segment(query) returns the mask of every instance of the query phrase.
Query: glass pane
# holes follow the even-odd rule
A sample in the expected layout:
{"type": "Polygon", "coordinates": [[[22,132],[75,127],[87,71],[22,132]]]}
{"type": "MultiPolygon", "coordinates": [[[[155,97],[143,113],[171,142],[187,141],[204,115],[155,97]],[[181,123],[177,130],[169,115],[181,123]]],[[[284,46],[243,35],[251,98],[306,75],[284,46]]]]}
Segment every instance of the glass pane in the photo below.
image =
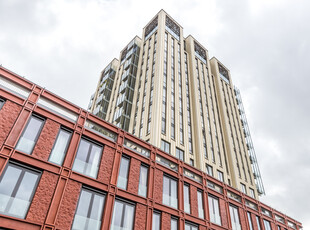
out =
{"type": "Polygon", "coordinates": [[[175,208],[179,207],[178,206],[177,191],[177,181],[176,181],[172,179],[170,179],[171,183],[171,206],[175,208]]]}
{"type": "Polygon", "coordinates": [[[129,165],[129,160],[128,158],[122,157],[121,160],[119,173],[117,186],[120,188],[125,189],[127,189],[128,171],[129,165]]]}
{"type": "Polygon", "coordinates": [[[12,215],[24,218],[28,209],[29,205],[31,201],[30,200],[34,189],[38,179],[38,175],[30,172],[25,172],[24,176],[19,186],[18,190],[10,208],[8,212],[12,215]]]}
{"type": "Polygon", "coordinates": [[[102,147],[83,139],[81,139],[77,154],[74,162],[73,169],[75,171],[86,175],[91,177],[96,178],[97,176],[100,160],[102,149],[102,147]]]}
{"type": "Polygon", "coordinates": [[[90,176],[94,178],[96,178],[98,173],[100,160],[102,149],[103,148],[94,144],[92,144],[92,147],[89,159],[87,164],[86,165],[86,172],[85,174],[90,176]]]}
{"type": "Polygon", "coordinates": [[[90,218],[96,220],[101,220],[103,207],[104,205],[104,200],[105,200],[104,196],[99,195],[95,194],[94,197],[94,199],[91,212],[90,214],[90,218]]]}
{"type": "Polygon", "coordinates": [[[197,195],[198,209],[199,216],[200,218],[204,218],[204,214],[203,203],[202,193],[199,191],[197,191],[197,195]]]}
{"type": "Polygon", "coordinates": [[[144,166],[141,166],[140,171],[139,185],[139,189],[138,194],[142,196],[146,197],[147,193],[147,188],[148,172],[148,168],[144,166]]]}
{"type": "Polygon", "coordinates": [[[126,205],[125,210],[125,214],[123,222],[124,222],[123,226],[122,226],[124,230],[127,229],[125,230],[129,229],[128,230],[132,229],[133,225],[134,210],[134,206],[127,204],[126,205]]]}
{"type": "Polygon", "coordinates": [[[84,169],[86,164],[86,159],[89,151],[90,145],[90,143],[83,139],[81,139],[76,156],[73,167],[73,170],[80,173],[84,173],[84,169]]]}
{"type": "Polygon", "coordinates": [[[4,173],[0,183],[0,212],[5,212],[5,210],[10,199],[14,188],[20,175],[22,170],[15,167],[13,167],[10,165],[9,165],[4,173]]]}
{"type": "Polygon", "coordinates": [[[118,230],[122,229],[121,226],[122,218],[124,213],[123,212],[123,208],[124,204],[121,202],[116,200],[115,202],[113,214],[113,217],[111,225],[111,230],[118,230]]]}
{"type": "Polygon", "coordinates": [[[159,213],[155,213],[154,211],[153,215],[152,228],[152,230],[160,230],[160,221],[161,223],[160,219],[160,215],[159,213]]]}
{"type": "Polygon", "coordinates": [[[189,194],[189,187],[188,185],[184,185],[184,210],[186,213],[190,213],[190,209],[189,194]]]}
{"type": "Polygon", "coordinates": [[[178,230],[178,223],[177,219],[171,218],[171,230],[178,230]]]}
{"type": "Polygon", "coordinates": [[[169,178],[168,178],[164,176],[163,179],[163,204],[169,205],[170,196],[169,193],[169,178]]]}
{"type": "Polygon", "coordinates": [[[71,136],[71,133],[62,129],[61,129],[56,140],[52,151],[50,156],[49,161],[55,163],[59,165],[62,165],[63,160],[66,153],[68,144],[71,136]]]}
{"type": "Polygon", "coordinates": [[[32,116],[29,121],[16,147],[16,149],[26,153],[30,155],[32,151],[37,139],[40,130],[43,123],[43,120],[38,118],[34,116],[32,116]]]}

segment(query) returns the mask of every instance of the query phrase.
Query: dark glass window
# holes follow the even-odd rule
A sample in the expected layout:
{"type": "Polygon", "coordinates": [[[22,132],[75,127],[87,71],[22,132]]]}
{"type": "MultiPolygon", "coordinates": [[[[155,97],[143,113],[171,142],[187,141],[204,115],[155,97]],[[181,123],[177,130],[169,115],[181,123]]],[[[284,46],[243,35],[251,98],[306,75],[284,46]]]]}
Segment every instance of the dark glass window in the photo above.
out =
{"type": "Polygon", "coordinates": [[[161,229],[160,225],[161,227],[161,214],[159,212],[155,212],[154,210],[153,215],[152,226],[152,230],[159,230],[161,229]]]}
{"type": "Polygon", "coordinates": [[[161,140],[161,149],[165,152],[169,153],[170,155],[170,143],[167,142],[163,140],[161,140]]]}
{"type": "Polygon", "coordinates": [[[271,230],[271,226],[270,222],[264,219],[263,221],[264,223],[265,230],[271,230]]]}
{"type": "Polygon", "coordinates": [[[59,165],[62,165],[70,140],[71,136],[71,132],[66,130],[66,129],[61,128],[59,131],[58,135],[54,144],[52,151],[50,155],[49,161],[55,163],[59,165]]]}
{"type": "Polygon", "coordinates": [[[185,225],[185,230],[198,230],[198,226],[188,222],[186,222],[185,225]]]}
{"type": "Polygon", "coordinates": [[[97,176],[98,171],[102,152],[102,146],[96,144],[84,138],[82,138],[79,145],[78,149],[73,166],[72,170],[83,174],[91,177],[96,178],[97,176]]]}
{"type": "Polygon", "coordinates": [[[204,212],[203,199],[203,195],[202,191],[198,190],[197,189],[197,194],[198,210],[199,218],[200,218],[204,219],[204,212]]]}
{"type": "Polygon", "coordinates": [[[44,123],[44,119],[39,117],[35,115],[32,115],[29,119],[27,124],[20,138],[16,147],[16,149],[25,153],[30,154],[31,154],[35,145],[40,134],[44,123]]]}
{"type": "Polygon", "coordinates": [[[133,228],[133,224],[135,207],[134,205],[121,200],[115,200],[113,215],[111,226],[111,230],[132,230],[133,228]]]}
{"type": "Polygon", "coordinates": [[[174,217],[171,217],[171,230],[178,230],[178,219],[174,217]]]}
{"type": "Polygon", "coordinates": [[[256,220],[258,228],[258,230],[261,230],[260,218],[257,216],[256,215],[256,220]]]}
{"type": "Polygon", "coordinates": [[[184,151],[180,149],[176,148],[176,157],[181,160],[184,161],[184,151]]]}
{"type": "Polygon", "coordinates": [[[221,225],[221,219],[220,215],[219,202],[218,198],[216,198],[212,196],[209,195],[208,198],[209,211],[210,219],[211,222],[216,224],[221,225]]]}
{"type": "Polygon", "coordinates": [[[176,208],[178,207],[177,187],[177,182],[176,180],[166,176],[164,176],[163,179],[163,204],[167,205],[171,207],[176,208]]]}
{"type": "Polygon", "coordinates": [[[5,100],[4,100],[0,98],[0,111],[5,103],[5,100]]]}
{"type": "Polygon", "coordinates": [[[250,229],[251,230],[253,230],[253,225],[251,217],[251,213],[249,212],[247,212],[248,221],[250,229]]]}
{"type": "Polygon", "coordinates": [[[213,167],[207,164],[206,163],[207,174],[211,176],[213,176],[213,167]]]}
{"type": "Polygon", "coordinates": [[[229,206],[230,216],[232,226],[232,230],[241,230],[241,227],[239,217],[238,208],[234,206],[229,205],[231,206],[229,206]]]}
{"type": "Polygon", "coordinates": [[[73,222],[72,229],[77,230],[96,230],[100,229],[101,225],[102,214],[105,201],[105,197],[103,194],[84,188],[83,188],[81,192],[77,208],[73,222]]]}
{"type": "Polygon", "coordinates": [[[184,210],[186,213],[190,213],[190,198],[189,189],[189,185],[185,184],[184,185],[184,210]]]}
{"type": "Polygon", "coordinates": [[[127,189],[128,175],[130,160],[128,157],[123,156],[121,159],[120,167],[119,172],[117,186],[118,187],[126,190],[127,189]]]}
{"type": "Polygon", "coordinates": [[[141,165],[140,170],[139,186],[138,193],[140,195],[146,197],[147,193],[148,174],[148,167],[143,165],[141,165]]]}
{"type": "Polygon", "coordinates": [[[8,163],[8,165],[4,171],[0,178],[0,213],[11,216],[21,218],[25,218],[36,188],[40,177],[40,172],[30,169],[24,167],[13,163],[8,163]]]}

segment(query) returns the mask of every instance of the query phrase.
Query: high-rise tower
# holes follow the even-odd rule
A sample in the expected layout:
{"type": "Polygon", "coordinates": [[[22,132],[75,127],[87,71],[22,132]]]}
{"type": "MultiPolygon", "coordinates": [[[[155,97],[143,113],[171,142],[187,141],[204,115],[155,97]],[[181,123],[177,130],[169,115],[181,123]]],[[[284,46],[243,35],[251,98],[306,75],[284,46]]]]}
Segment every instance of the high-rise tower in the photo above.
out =
{"type": "Polygon", "coordinates": [[[219,61],[215,58],[209,59],[208,52],[192,35],[183,38],[183,28],[162,9],[143,30],[143,38],[136,37],[121,51],[119,60],[114,59],[102,72],[96,91],[91,99],[89,110],[96,115],[108,121],[175,156],[181,160],[198,168],[226,183],[256,198],[258,194],[263,194],[264,190],[239,91],[232,83],[229,70],[219,61]]]}

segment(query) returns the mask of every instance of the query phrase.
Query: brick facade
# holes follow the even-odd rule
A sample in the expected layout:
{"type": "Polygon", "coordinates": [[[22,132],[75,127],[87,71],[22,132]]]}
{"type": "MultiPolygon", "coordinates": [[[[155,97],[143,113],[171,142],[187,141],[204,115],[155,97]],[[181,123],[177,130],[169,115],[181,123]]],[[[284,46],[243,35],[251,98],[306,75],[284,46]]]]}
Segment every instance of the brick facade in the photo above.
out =
{"type": "Polygon", "coordinates": [[[28,168],[32,168],[41,172],[41,178],[36,188],[25,219],[18,218],[0,214],[0,228],[17,229],[47,229],[71,229],[82,186],[100,192],[106,197],[101,222],[101,230],[108,230],[111,225],[114,204],[116,198],[130,202],[135,208],[134,220],[133,224],[135,230],[152,229],[152,215],[154,210],[161,213],[161,230],[170,230],[171,216],[178,219],[179,229],[184,230],[184,223],[189,222],[195,224],[199,230],[216,229],[226,230],[231,229],[229,209],[231,203],[238,207],[240,222],[243,230],[248,229],[247,211],[252,214],[252,222],[255,230],[257,229],[255,216],[258,216],[261,220],[266,219],[271,222],[272,229],[277,229],[278,224],[283,229],[288,229],[287,220],[296,225],[296,230],[301,229],[301,223],[275,210],[213,178],[166,153],[104,121],[96,117],[32,83],[0,67],[0,75],[7,78],[29,90],[29,97],[24,98],[13,94],[0,86],[1,98],[5,98],[5,103],[0,112],[0,178],[9,162],[15,162],[28,168]],[[103,146],[97,177],[92,178],[72,170],[73,165],[81,136],[84,136],[103,146]],[[14,149],[14,148],[32,112],[46,119],[44,126],[32,152],[30,155],[14,149]],[[64,162],[61,166],[48,162],[49,157],[61,125],[72,131],[72,137],[65,158],[64,162]],[[178,181],[177,196],[179,210],[163,204],[163,175],[170,176],[178,181]],[[122,153],[130,158],[127,190],[119,189],[116,186],[117,177],[122,153]],[[221,227],[209,221],[208,212],[208,194],[218,197],[221,220],[221,227]],[[138,195],[140,168],[141,163],[149,167],[147,197],[142,197],[138,195]],[[54,113],[53,108],[41,108],[36,102],[41,96],[58,105],[60,111],[69,111],[76,116],[76,120],[69,119],[62,114],[54,113]],[[190,190],[191,214],[185,214],[183,207],[183,183],[189,184],[190,190]],[[114,135],[115,139],[99,134],[97,130],[90,130],[85,128],[86,120],[97,124],[114,135]],[[197,188],[204,194],[204,209],[206,219],[198,218],[197,188]],[[127,139],[150,153],[149,158],[132,148],[123,147],[124,139],[127,139]],[[284,219],[286,223],[281,223],[259,211],[262,206],[268,209],[272,214],[276,213],[284,219]],[[239,202],[228,196],[228,191],[239,197],[239,202]],[[185,169],[197,177],[193,178],[184,173],[185,169]],[[249,202],[258,208],[249,207],[245,201],[249,202]],[[157,156],[167,161],[165,162],[158,161],[157,156]],[[207,180],[215,185],[210,186],[207,180]],[[214,186],[221,188],[216,190],[214,186]]]}

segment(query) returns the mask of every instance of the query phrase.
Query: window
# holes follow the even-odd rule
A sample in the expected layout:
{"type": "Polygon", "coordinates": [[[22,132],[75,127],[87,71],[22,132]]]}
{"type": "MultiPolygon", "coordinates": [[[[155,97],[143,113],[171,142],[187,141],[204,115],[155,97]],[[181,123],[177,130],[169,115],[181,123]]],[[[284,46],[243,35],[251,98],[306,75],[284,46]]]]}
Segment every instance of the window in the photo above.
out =
{"type": "Polygon", "coordinates": [[[164,176],[163,179],[163,204],[170,206],[177,209],[178,207],[177,189],[177,182],[176,180],[166,176],[164,176]]]}
{"type": "Polygon", "coordinates": [[[66,129],[61,128],[59,131],[57,138],[55,142],[50,156],[49,161],[59,165],[62,165],[64,158],[65,154],[66,154],[69,143],[71,136],[71,132],[66,130],[66,129]]]}
{"type": "Polygon", "coordinates": [[[258,230],[261,230],[261,226],[259,217],[257,216],[256,215],[256,220],[258,228],[258,230]]]}
{"type": "Polygon", "coordinates": [[[167,142],[163,140],[161,140],[161,149],[165,152],[169,153],[170,155],[170,143],[167,142]]]}
{"type": "Polygon", "coordinates": [[[79,145],[78,149],[73,166],[72,170],[94,178],[98,177],[97,176],[102,150],[102,146],[96,144],[84,138],[82,138],[79,145]]]}
{"type": "Polygon", "coordinates": [[[34,115],[32,115],[29,119],[27,124],[20,138],[16,147],[16,149],[25,153],[30,154],[31,154],[39,136],[42,129],[44,123],[44,119],[34,115]]]}
{"type": "Polygon", "coordinates": [[[96,230],[100,229],[101,225],[102,214],[105,201],[105,197],[103,194],[84,188],[82,188],[76,212],[74,218],[72,228],[74,230],[96,230]]]}
{"type": "Polygon", "coordinates": [[[147,167],[143,165],[141,165],[140,170],[139,186],[138,193],[141,196],[146,197],[147,195],[147,190],[148,174],[148,167],[147,167]]]}
{"type": "Polygon", "coordinates": [[[184,151],[180,149],[176,148],[176,157],[181,160],[184,161],[184,151]]]}
{"type": "Polygon", "coordinates": [[[241,226],[240,224],[239,217],[238,208],[234,206],[229,205],[231,206],[229,206],[230,216],[232,226],[232,230],[241,230],[241,226]]]}
{"type": "Polygon", "coordinates": [[[251,213],[249,212],[247,212],[248,221],[250,229],[251,230],[253,230],[253,225],[251,217],[251,213]]]}
{"type": "Polygon", "coordinates": [[[198,229],[197,225],[195,225],[191,223],[186,222],[185,225],[185,230],[198,230],[198,229]]]}
{"type": "Polygon", "coordinates": [[[204,218],[204,210],[203,206],[204,208],[203,203],[203,195],[202,191],[197,190],[197,194],[198,210],[199,218],[205,219],[204,218]]]}
{"type": "Polygon", "coordinates": [[[126,190],[127,188],[128,175],[130,159],[127,157],[123,156],[121,159],[120,167],[119,172],[117,186],[118,187],[126,190]]]}
{"type": "Polygon", "coordinates": [[[213,167],[207,164],[206,163],[206,167],[207,173],[208,175],[213,176],[213,167]]]}
{"type": "Polygon", "coordinates": [[[161,226],[161,214],[158,212],[153,212],[153,217],[152,226],[152,230],[159,230],[161,229],[160,224],[161,226]]]}
{"type": "Polygon", "coordinates": [[[255,194],[253,189],[249,188],[250,192],[250,196],[254,198],[255,198],[255,194]]]}
{"type": "Polygon", "coordinates": [[[246,186],[245,185],[241,183],[241,186],[242,192],[246,194],[247,193],[246,190],[246,186]]]}
{"type": "Polygon", "coordinates": [[[190,198],[189,189],[189,185],[185,184],[184,185],[184,210],[186,213],[190,213],[190,198]]]}
{"type": "Polygon", "coordinates": [[[210,216],[210,220],[213,224],[214,223],[218,225],[221,225],[221,220],[219,206],[219,202],[218,198],[216,198],[212,196],[209,195],[208,198],[209,212],[210,216]]]}
{"type": "Polygon", "coordinates": [[[0,213],[3,214],[19,218],[25,218],[36,188],[40,177],[40,172],[12,163],[8,163],[6,168],[0,178],[0,213]]]}
{"type": "Polygon", "coordinates": [[[0,111],[5,103],[5,101],[4,100],[0,98],[0,111]]]}
{"type": "Polygon", "coordinates": [[[225,182],[224,181],[223,173],[222,172],[218,170],[217,173],[218,171],[218,178],[221,182],[225,182]]]}
{"type": "Polygon", "coordinates": [[[171,230],[178,230],[178,219],[174,217],[171,217],[171,230]]]}
{"type": "Polygon", "coordinates": [[[271,230],[271,226],[270,222],[264,219],[263,222],[264,222],[264,226],[265,230],[271,230]]]}
{"type": "Polygon", "coordinates": [[[194,160],[192,159],[190,159],[190,165],[193,166],[194,166],[194,160]]]}
{"type": "Polygon", "coordinates": [[[135,207],[134,205],[124,201],[120,200],[115,200],[113,215],[111,226],[111,230],[132,230],[133,228],[133,224],[135,207]]]}

